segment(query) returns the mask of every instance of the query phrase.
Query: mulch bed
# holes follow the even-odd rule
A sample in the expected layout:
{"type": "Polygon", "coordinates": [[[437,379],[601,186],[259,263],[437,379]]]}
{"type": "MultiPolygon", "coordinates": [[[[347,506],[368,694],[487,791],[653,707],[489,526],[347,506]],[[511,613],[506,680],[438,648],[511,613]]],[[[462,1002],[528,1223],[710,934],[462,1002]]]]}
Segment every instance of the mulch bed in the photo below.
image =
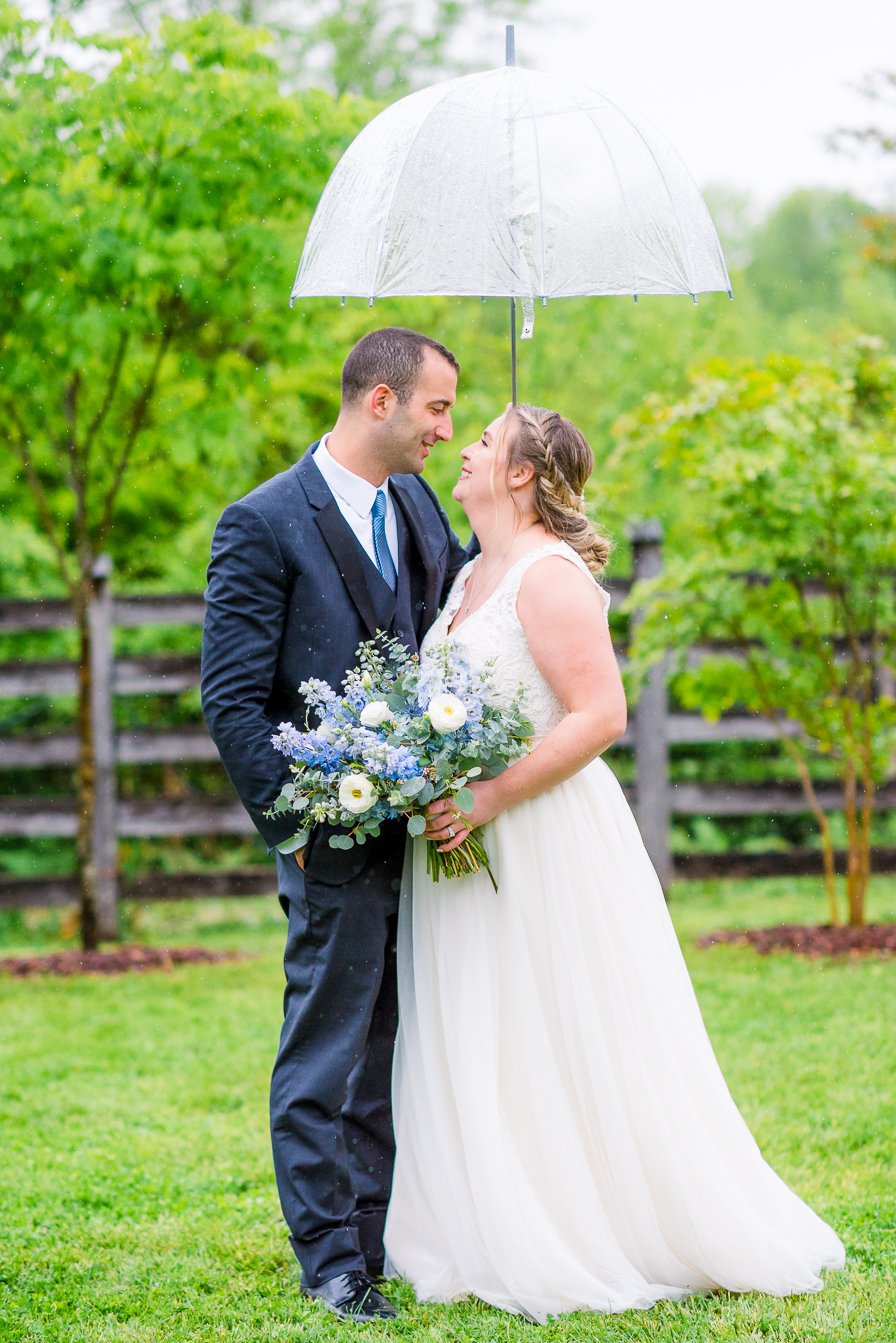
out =
{"type": "Polygon", "coordinates": [[[822,925],[814,926],[783,924],[772,928],[717,931],[698,938],[695,945],[706,948],[722,943],[749,945],[762,955],[781,950],[813,957],[845,957],[854,959],[871,955],[896,955],[896,924],[871,924],[859,927],[822,925]]]}
{"type": "Polygon", "coordinates": [[[79,974],[112,975],[136,971],[162,970],[169,971],[176,965],[203,963],[213,964],[240,959],[243,953],[228,951],[215,951],[193,947],[159,948],[140,945],[122,945],[108,949],[93,951],[74,949],[42,955],[0,958],[0,972],[19,978],[43,975],[69,976],[79,974]]]}
{"type": "MultiPolygon", "coordinates": [[[[170,971],[174,966],[186,964],[216,964],[240,959],[244,953],[191,947],[159,948],[141,945],[124,945],[91,952],[75,949],[40,955],[0,958],[0,972],[18,978],[43,975],[70,976],[80,974],[109,975],[156,970],[170,971]]],[[[696,939],[698,948],[708,948],[722,943],[748,945],[762,955],[775,951],[786,951],[812,957],[858,957],[896,954],[896,924],[873,924],[862,927],[794,925],[783,924],[772,928],[716,931],[696,939]]]]}

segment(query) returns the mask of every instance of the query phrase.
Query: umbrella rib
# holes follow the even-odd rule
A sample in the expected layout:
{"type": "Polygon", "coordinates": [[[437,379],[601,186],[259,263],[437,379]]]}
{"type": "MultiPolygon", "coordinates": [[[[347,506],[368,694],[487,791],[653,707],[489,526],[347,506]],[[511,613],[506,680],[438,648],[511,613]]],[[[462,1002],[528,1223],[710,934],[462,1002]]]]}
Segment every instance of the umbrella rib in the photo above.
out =
{"type": "Polygon", "coordinates": [[[624,207],[623,211],[626,224],[625,233],[629,262],[631,289],[632,294],[637,294],[639,290],[637,280],[631,229],[629,224],[628,202],[621,177],[604,133],[595,119],[595,115],[600,108],[595,107],[587,112],[588,119],[604,148],[605,153],[618,189],[620,199],[624,207]]]}
{"type": "Polygon", "coordinates": [[[528,90],[524,89],[524,101],[530,110],[534,143],[537,174],[538,206],[538,211],[541,263],[541,289],[543,294],[547,286],[545,254],[544,223],[544,206],[542,184],[540,145],[538,130],[538,124],[531,98],[528,90]]]}
{"type": "MultiPolygon", "coordinates": [[[[424,126],[435,109],[440,106],[450,95],[459,81],[448,81],[448,85],[443,94],[428,110],[418,126],[406,149],[401,167],[395,176],[384,217],[385,222],[374,268],[374,281],[378,280],[380,275],[380,268],[385,247],[387,229],[394,200],[397,193],[399,184],[407,166],[410,155],[423,130],[424,126]]],[[[377,294],[373,293],[368,298],[375,298],[377,294]]]]}
{"type": "MultiPolygon", "coordinates": [[[[675,205],[674,197],[654,151],[648,140],[636,122],[614,101],[607,96],[606,103],[632,127],[651,159],[668,198],[681,249],[681,254],[684,261],[688,286],[687,292],[693,294],[695,290],[692,283],[691,258],[691,251],[685,240],[675,205]]],[[[691,175],[683,161],[679,158],[682,168],[697,195],[702,199],[691,175]]]]}
{"type": "MultiPolygon", "coordinates": [[[[484,229],[480,234],[481,244],[480,269],[480,296],[484,299],[491,286],[488,281],[488,238],[487,233],[484,229]]],[[[486,137],[487,149],[486,167],[484,189],[484,197],[486,202],[490,201],[494,155],[494,142],[490,134],[486,137]]]]}

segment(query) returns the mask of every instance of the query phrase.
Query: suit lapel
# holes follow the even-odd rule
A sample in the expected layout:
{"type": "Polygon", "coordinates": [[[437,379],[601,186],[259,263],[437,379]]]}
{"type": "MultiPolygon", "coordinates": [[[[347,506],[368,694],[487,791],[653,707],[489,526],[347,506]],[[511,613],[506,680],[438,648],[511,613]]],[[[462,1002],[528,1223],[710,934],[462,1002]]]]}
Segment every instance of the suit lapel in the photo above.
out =
{"type": "Polygon", "coordinates": [[[444,542],[444,533],[440,538],[443,544],[441,550],[435,548],[432,536],[411,483],[416,478],[396,475],[390,478],[390,489],[402,510],[414,541],[425,572],[425,610],[430,613],[429,620],[433,618],[438,608],[444,569],[440,563],[444,542]]]}
{"type": "Polygon", "coordinates": [[[315,522],[339,571],[348,592],[371,636],[381,629],[388,629],[394,615],[395,597],[367,556],[342,514],[336,501],[313,460],[314,443],[295,468],[310,505],[315,511],[315,522]]]}

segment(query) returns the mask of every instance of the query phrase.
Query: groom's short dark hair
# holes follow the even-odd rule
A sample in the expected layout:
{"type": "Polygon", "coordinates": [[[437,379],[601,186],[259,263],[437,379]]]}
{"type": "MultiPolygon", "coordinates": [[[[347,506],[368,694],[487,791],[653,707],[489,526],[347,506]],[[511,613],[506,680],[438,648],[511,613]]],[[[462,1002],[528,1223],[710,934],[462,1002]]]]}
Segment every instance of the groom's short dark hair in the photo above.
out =
{"type": "Polygon", "coordinates": [[[366,334],[350,351],[342,370],[342,405],[349,405],[359,400],[364,394],[380,384],[388,386],[395,394],[400,403],[406,403],[410,399],[418,380],[427,347],[433,350],[459,372],[459,364],[453,353],[440,343],[420,333],[400,327],[388,327],[366,334]]]}

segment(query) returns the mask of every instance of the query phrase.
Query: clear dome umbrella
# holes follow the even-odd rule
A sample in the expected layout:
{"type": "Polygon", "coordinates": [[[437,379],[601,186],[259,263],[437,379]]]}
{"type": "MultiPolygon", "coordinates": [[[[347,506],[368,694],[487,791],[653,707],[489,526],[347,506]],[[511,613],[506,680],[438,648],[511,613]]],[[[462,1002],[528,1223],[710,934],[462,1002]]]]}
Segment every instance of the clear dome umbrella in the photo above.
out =
{"type": "Polygon", "coordinates": [[[523,305],[524,335],[531,334],[535,302],[584,295],[690,295],[731,289],[718,238],[706,205],[678,154],[659,131],[598,91],[515,66],[512,28],[508,28],[506,66],[440,83],[399,100],[373,119],[351,143],[330,177],[310,225],[292,295],[380,298],[417,295],[504,297],[510,298],[512,400],[516,401],[516,303],[523,305]]]}

